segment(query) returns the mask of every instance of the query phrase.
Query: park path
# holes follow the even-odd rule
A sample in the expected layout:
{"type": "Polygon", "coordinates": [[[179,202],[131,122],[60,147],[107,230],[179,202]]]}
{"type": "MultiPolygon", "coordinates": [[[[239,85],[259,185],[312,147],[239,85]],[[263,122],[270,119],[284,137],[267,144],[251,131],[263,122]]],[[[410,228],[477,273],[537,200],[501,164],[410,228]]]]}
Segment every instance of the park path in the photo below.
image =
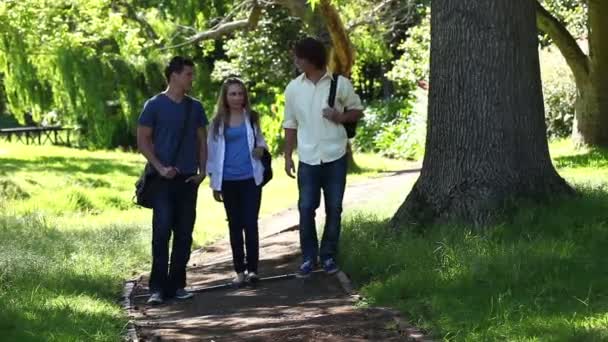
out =
{"type": "MultiPolygon", "coordinates": [[[[317,270],[309,279],[299,279],[292,276],[300,261],[297,209],[293,208],[260,220],[260,272],[263,279],[254,287],[232,288],[229,283],[233,275],[230,247],[227,239],[193,252],[188,269],[188,289],[195,292],[195,298],[185,301],[170,301],[160,306],[148,307],[145,303],[148,296],[146,276],[127,284],[125,305],[132,320],[134,328],[130,329],[129,339],[143,341],[362,341],[422,341],[425,337],[416,329],[409,326],[396,311],[380,308],[356,308],[358,297],[354,292],[346,274],[342,272],[329,276],[317,270]]],[[[345,194],[344,208],[380,199],[394,189],[403,188],[407,182],[418,176],[417,170],[406,170],[348,186],[345,194]]],[[[317,224],[324,222],[322,206],[317,212],[317,224]]]]}

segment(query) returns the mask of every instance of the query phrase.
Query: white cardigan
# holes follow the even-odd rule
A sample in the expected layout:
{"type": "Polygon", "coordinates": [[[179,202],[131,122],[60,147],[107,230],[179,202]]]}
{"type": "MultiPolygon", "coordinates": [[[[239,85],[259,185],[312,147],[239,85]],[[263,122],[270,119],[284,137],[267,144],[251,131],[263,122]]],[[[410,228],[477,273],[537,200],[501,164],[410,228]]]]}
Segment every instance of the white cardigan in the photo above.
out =
{"type": "MultiPolygon", "coordinates": [[[[225,151],[224,124],[221,120],[218,135],[214,136],[214,127],[212,123],[209,127],[207,143],[208,149],[207,172],[210,178],[210,186],[213,190],[220,191],[222,187],[225,151]]],[[[263,180],[263,176],[264,168],[261,161],[252,156],[251,160],[252,164],[253,174],[256,185],[260,185],[263,180]]],[[[252,128],[250,121],[250,116],[246,113],[245,120],[249,150],[253,151],[254,138],[252,128]]],[[[260,128],[256,124],[255,131],[257,143],[257,147],[262,147],[269,150],[260,128]]]]}

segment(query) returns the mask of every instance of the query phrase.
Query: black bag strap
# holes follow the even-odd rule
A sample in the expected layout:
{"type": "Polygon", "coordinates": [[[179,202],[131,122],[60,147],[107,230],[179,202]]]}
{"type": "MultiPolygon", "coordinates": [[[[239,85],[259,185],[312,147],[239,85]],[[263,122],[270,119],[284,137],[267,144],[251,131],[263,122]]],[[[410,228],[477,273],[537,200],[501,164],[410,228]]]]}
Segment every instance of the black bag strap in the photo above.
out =
{"type": "Polygon", "coordinates": [[[258,147],[257,146],[257,137],[255,126],[253,123],[252,119],[251,121],[251,116],[249,117],[250,123],[250,125],[252,129],[254,142],[254,148],[258,147]]]}
{"type": "Polygon", "coordinates": [[[171,166],[175,166],[184,138],[185,134],[185,130],[188,122],[190,118],[192,110],[192,102],[193,102],[191,98],[185,95],[184,99],[186,107],[186,114],[182,124],[182,127],[180,133],[180,138],[174,154],[173,153],[172,164],[171,166]]]}
{"type": "Polygon", "coordinates": [[[334,107],[337,89],[339,74],[333,72],[330,87],[330,91],[328,99],[328,104],[330,108],[334,107]]]}

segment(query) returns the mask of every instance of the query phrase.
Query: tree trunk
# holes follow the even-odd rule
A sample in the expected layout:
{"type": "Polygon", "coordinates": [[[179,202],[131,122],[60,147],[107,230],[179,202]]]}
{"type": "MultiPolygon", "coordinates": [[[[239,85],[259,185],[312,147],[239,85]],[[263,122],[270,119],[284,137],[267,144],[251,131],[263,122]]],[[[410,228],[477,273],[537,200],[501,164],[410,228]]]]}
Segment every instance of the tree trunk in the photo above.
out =
{"type": "MultiPolygon", "coordinates": [[[[350,77],[350,75],[354,61],[354,50],[350,41],[343,23],[337,10],[330,0],[321,0],[318,11],[319,10],[326,24],[325,26],[331,38],[331,46],[329,62],[329,67],[332,72],[340,74],[346,77],[350,77]]],[[[359,172],[360,168],[355,161],[351,143],[349,141],[347,147],[347,153],[348,169],[349,173],[359,172]]]]}
{"type": "Polygon", "coordinates": [[[608,42],[605,38],[608,34],[608,5],[608,1],[589,1],[588,6],[589,48],[590,52],[588,56],[582,51],[575,39],[561,22],[539,4],[537,3],[537,27],[547,33],[555,43],[566,60],[574,76],[578,90],[575,112],[575,118],[573,126],[573,140],[578,144],[601,146],[608,146],[608,94],[608,53],[608,42]]]}
{"type": "Polygon", "coordinates": [[[546,135],[535,22],[535,3],[528,0],[434,0],[431,4],[431,58],[428,124],[426,148],[421,174],[414,187],[393,218],[392,223],[395,228],[404,228],[409,222],[430,223],[438,221],[453,221],[483,226],[493,222],[509,204],[520,199],[543,200],[555,195],[572,193],[571,189],[555,170],[550,159],[546,135]]]}
{"type": "MultiPolygon", "coordinates": [[[[575,107],[575,115],[573,125],[572,138],[576,145],[603,146],[608,146],[608,114],[608,109],[606,101],[601,98],[607,96],[601,93],[600,94],[601,80],[592,78],[586,83],[577,85],[577,95],[575,107]]],[[[592,72],[591,77],[596,76],[592,72]]]]}
{"type": "Polygon", "coordinates": [[[588,1],[589,53],[589,74],[585,82],[577,83],[578,95],[576,106],[576,112],[573,130],[573,139],[580,144],[599,146],[608,146],[608,38],[608,7],[608,1],[588,1]]]}

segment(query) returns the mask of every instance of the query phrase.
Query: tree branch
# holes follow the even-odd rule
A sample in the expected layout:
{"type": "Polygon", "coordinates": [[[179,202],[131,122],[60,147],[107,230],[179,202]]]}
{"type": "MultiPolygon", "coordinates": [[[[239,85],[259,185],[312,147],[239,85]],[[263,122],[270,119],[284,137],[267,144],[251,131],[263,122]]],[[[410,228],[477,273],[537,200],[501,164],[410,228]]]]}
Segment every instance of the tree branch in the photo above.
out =
{"type": "Polygon", "coordinates": [[[538,28],[548,34],[552,39],[564,57],[571,70],[578,85],[585,82],[589,76],[589,58],[582,50],[574,38],[563,24],[548,11],[537,1],[537,7],[536,16],[538,28]]]}
{"type": "Polygon", "coordinates": [[[346,31],[349,33],[358,27],[364,25],[370,25],[375,23],[378,21],[374,18],[377,13],[381,11],[385,7],[394,1],[392,0],[385,0],[379,4],[370,11],[370,12],[356,20],[349,22],[346,26],[346,31]]]}
{"type": "Polygon", "coordinates": [[[209,30],[197,33],[178,44],[162,48],[161,50],[166,50],[180,47],[193,44],[204,40],[217,39],[223,36],[231,33],[236,30],[243,29],[254,29],[258,24],[260,17],[261,17],[262,7],[254,0],[253,3],[253,7],[248,18],[220,24],[209,30]]]}
{"type": "Polygon", "coordinates": [[[142,27],[148,38],[156,44],[159,37],[152,26],[147,21],[142,15],[138,14],[134,7],[126,1],[117,1],[116,4],[121,6],[126,9],[126,18],[130,19],[138,23],[142,27]]]}

